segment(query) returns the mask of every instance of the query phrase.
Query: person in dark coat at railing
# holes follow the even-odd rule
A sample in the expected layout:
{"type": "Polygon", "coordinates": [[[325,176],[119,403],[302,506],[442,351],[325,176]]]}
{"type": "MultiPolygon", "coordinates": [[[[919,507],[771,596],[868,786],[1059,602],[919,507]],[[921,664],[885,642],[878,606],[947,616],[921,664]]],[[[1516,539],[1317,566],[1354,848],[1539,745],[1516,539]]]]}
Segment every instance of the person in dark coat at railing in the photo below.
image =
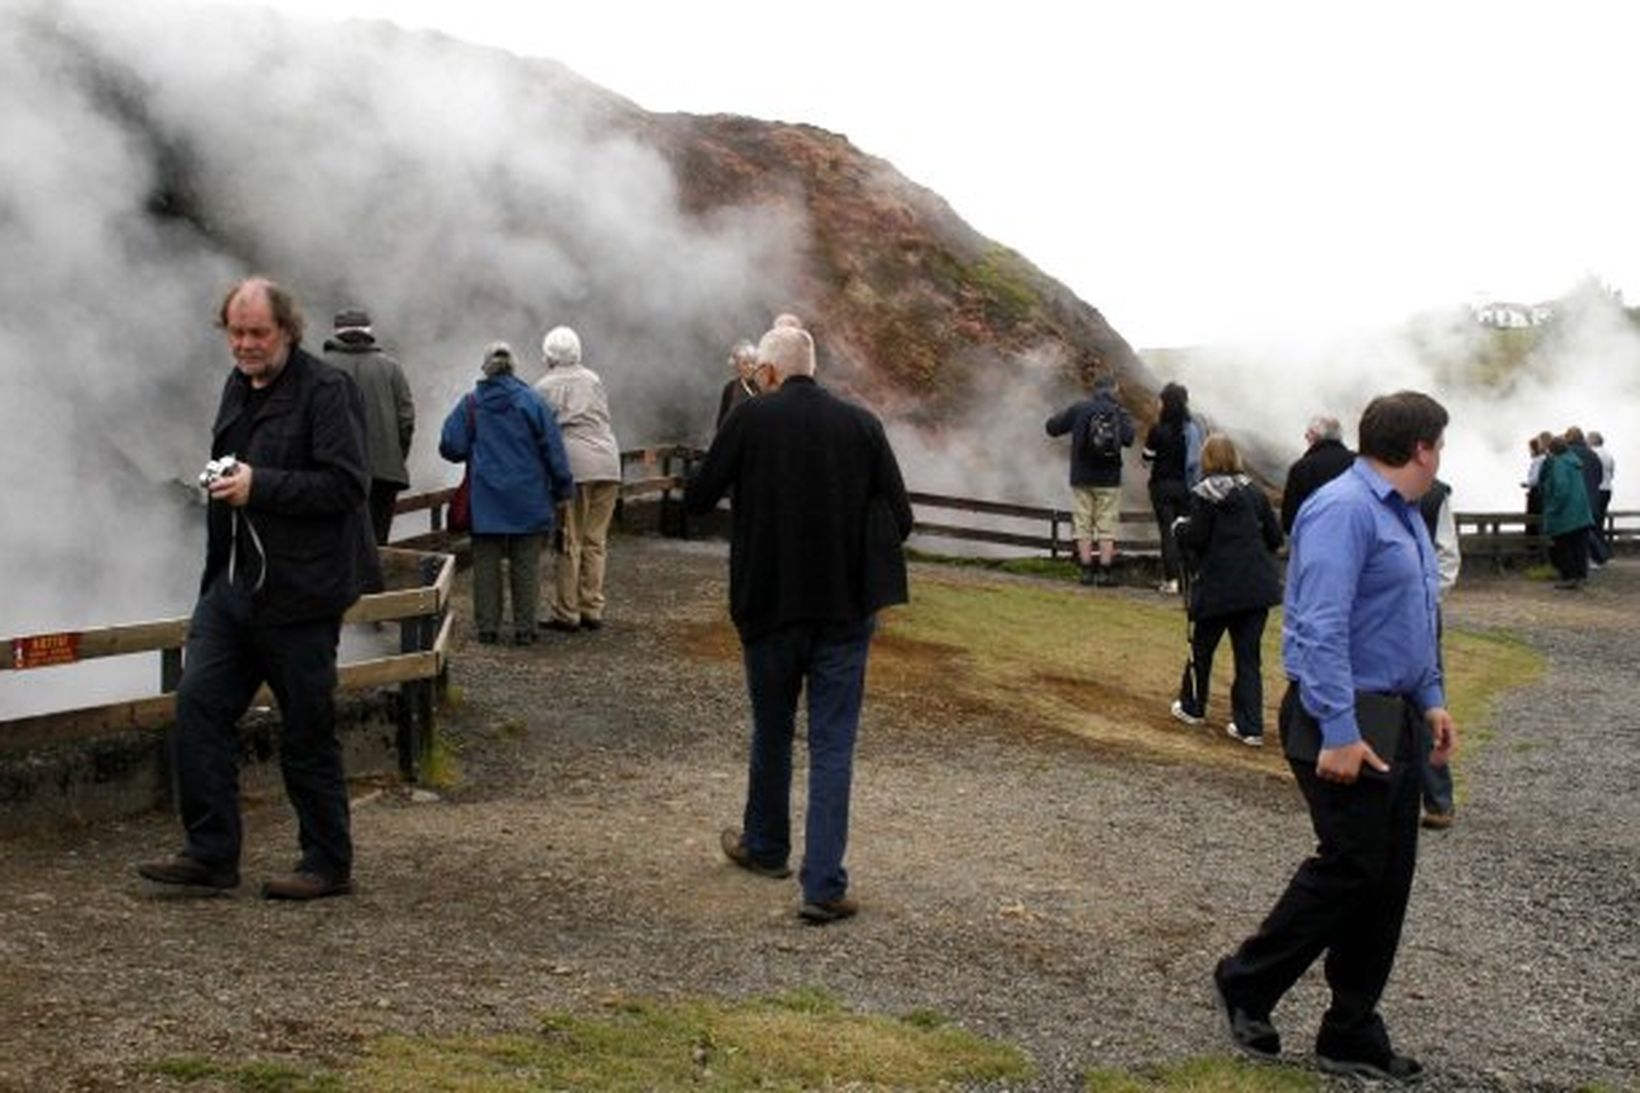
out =
{"type": "Polygon", "coordinates": [[[305,900],[351,892],[353,859],[348,802],[334,715],[337,646],[342,615],[362,593],[381,588],[381,575],[365,509],[368,486],[363,400],[354,381],[300,349],[303,321],[291,295],[269,280],[251,277],[232,288],[218,312],[237,366],[227,379],[212,436],[206,566],[189,630],[177,700],[173,753],[185,845],[174,857],[140,864],[138,874],[158,883],[208,889],[237,887],[242,836],[237,779],[239,743],[236,725],[264,681],[273,692],[281,717],[280,757],[286,792],[298,819],[300,858],[293,874],[264,883],[265,898],[305,900]],[[238,464],[223,474],[216,461],[231,454],[238,464]]]}
{"type": "Polygon", "coordinates": [[[1070,434],[1069,477],[1073,500],[1072,513],[1082,585],[1112,586],[1116,583],[1113,571],[1116,532],[1119,518],[1123,464],[1122,449],[1131,446],[1136,436],[1133,420],[1119,401],[1115,376],[1105,371],[1096,378],[1092,395],[1049,417],[1044,428],[1050,438],[1070,434]],[[1096,570],[1093,560],[1093,546],[1097,540],[1099,560],[1096,570]]]}
{"type": "Polygon", "coordinates": [[[559,428],[543,397],[515,375],[515,357],[506,342],[495,342],[485,350],[480,381],[455,404],[443,423],[439,448],[442,458],[455,463],[469,463],[474,614],[478,642],[490,645],[499,641],[502,615],[501,563],[508,564],[514,644],[527,646],[537,641],[540,546],[555,527],[556,509],[574,498],[574,481],[559,428]]]}
{"type": "Polygon", "coordinates": [[[1603,566],[1611,557],[1611,550],[1605,539],[1601,523],[1595,519],[1604,471],[1598,456],[1589,446],[1580,427],[1573,425],[1566,430],[1565,440],[1570,451],[1577,457],[1584,482],[1591,518],[1586,545],[1590,562],[1596,566],[1603,566]]]}
{"type": "Polygon", "coordinates": [[[897,462],[878,418],[816,384],[813,338],[801,328],[783,327],[769,331],[758,345],[758,375],[764,394],[730,413],[685,493],[688,511],[704,515],[733,489],[729,613],[739,632],[754,722],[742,827],[721,832],[722,851],[735,865],[765,877],[789,877],[791,753],[798,696],[806,690],[808,707],[809,793],[800,881],[800,916],[817,924],[848,918],[857,912],[845,866],[854,748],[876,611],[908,598],[901,542],[911,533],[913,517],[897,462]]]}
{"type": "Polygon", "coordinates": [[[1548,456],[1540,472],[1539,484],[1543,499],[1543,531],[1551,539],[1550,558],[1559,575],[1556,587],[1563,590],[1579,590],[1587,578],[1589,562],[1588,534],[1593,521],[1581,461],[1562,436],[1551,437],[1548,446],[1548,456]]]}
{"type": "Polygon", "coordinates": [[[390,537],[396,496],[410,484],[406,463],[414,431],[415,413],[410,389],[400,364],[383,350],[375,338],[369,314],[361,309],[349,308],[335,314],[333,335],[324,342],[325,361],[351,377],[359,387],[365,404],[367,457],[371,476],[369,508],[376,543],[385,545],[390,537]]]}
{"type": "Polygon", "coordinates": [[[1269,501],[1242,471],[1241,459],[1230,439],[1220,433],[1208,437],[1202,448],[1202,479],[1189,494],[1189,516],[1181,518],[1172,530],[1190,573],[1188,610],[1192,620],[1191,653],[1172,712],[1181,721],[1198,725],[1205,719],[1213,656],[1223,634],[1230,634],[1234,666],[1231,694],[1232,716],[1226,727],[1227,735],[1253,747],[1263,744],[1263,697],[1261,667],[1261,643],[1270,608],[1281,602],[1282,589],[1273,554],[1284,540],[1269,501]]]}
{"type": "Polygon", "coordinates": [[[1289,469],[1282,497],[1281,526],[1284,533],[1290,535],[1299,510],[1305,500],[1318,489],[1350,468],[1356,456],[1343,442],[1341,424],[1335,416],[1318,415],[1312,418],[1305,432],[1307,450],[1289,469]]]}

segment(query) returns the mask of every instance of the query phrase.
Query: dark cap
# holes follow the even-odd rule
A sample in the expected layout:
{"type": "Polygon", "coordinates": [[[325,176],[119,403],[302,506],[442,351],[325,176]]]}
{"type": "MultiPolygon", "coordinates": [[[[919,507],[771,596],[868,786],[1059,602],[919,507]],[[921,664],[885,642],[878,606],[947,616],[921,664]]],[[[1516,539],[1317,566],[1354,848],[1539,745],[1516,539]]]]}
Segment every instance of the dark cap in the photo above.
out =
{"type": "Polygon", "coordinates": [[[371,319],[367,312],[360,308],[350,308],[336,312],[333,323],[336,330],[352,329],[368,329],[371,325],[371,319]]]}

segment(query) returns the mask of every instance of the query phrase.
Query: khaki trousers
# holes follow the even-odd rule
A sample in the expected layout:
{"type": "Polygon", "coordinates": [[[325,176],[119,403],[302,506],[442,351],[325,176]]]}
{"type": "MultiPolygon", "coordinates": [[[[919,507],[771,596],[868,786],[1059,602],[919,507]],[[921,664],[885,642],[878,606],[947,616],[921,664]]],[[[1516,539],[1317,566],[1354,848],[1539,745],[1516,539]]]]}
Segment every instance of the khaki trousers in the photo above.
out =
{"type": "Polygon", "coordinates": [[[562,535],[562,547],[555,558],[555,593],[552,616],[559,622],[578,624],[584,619],[601,620],[605,609],[604,583],[608,532],[619,493],[619,483],[613,480],[577,484],[574,498],[567,507],[562,535]]]}

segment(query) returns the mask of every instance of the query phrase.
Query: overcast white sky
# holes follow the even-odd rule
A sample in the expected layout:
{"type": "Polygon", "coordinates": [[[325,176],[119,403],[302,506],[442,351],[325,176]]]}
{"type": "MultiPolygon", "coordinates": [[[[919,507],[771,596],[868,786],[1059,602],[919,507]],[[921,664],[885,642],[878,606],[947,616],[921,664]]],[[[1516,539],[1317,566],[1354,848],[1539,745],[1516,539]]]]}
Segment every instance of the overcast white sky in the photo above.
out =
{"type": "Polygon", "coordinates": [[[1640,10],[1626,4],[1169,2],[942,5],[836,0],[822,6],[737,2],[532,4],[489,0],[275,0],[271,5],[313,18],[378,17],[561,62],[649,109],[732,113],[815,124],[841,133],[943,195],[981,231],[1019,250],[1097,307],[1140,347],[1270,335],[1276,329],[1382,323],[1423,307],[1487,297],[1532,300],[1560,293],[1590,272],[1640,297],[1640,172],[1631,149],[1637,86],[1631,48],[1640,10]]]}

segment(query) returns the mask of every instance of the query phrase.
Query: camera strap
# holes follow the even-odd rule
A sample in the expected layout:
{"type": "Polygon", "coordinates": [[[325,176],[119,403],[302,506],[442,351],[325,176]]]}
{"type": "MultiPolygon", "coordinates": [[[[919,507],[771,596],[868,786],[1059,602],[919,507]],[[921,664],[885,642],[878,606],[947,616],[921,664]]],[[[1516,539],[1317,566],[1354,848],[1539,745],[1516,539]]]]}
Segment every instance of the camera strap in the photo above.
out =
{"type": "Polygon", "coordinates": [[[228,579],[231,586],[235,583],[239,537],[238,530],[241,522],[247,531],[259,557],[261,568],[256,584],[250,591],[253,596],[259,593],[265,584],[267,573],[267,560],[265,550],[252,521],[237,508],[231,512],[233,523],[233,533],[230,537],[230,553],[228,563],[228,579]]]}

